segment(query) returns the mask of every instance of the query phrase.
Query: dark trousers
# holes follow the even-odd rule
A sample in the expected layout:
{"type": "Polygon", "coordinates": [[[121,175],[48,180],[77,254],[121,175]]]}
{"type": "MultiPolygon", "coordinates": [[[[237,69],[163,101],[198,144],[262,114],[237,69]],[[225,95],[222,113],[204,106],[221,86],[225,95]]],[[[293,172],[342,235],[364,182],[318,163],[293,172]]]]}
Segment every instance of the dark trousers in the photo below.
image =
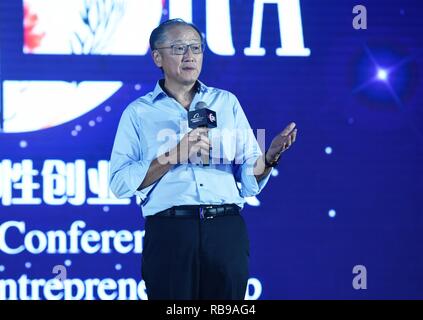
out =
{"type": "Polygon", "coordinates": [[[142,276],[146,285],[148,298],[152,300],[186,299],[195,300],[203,299],[236,300],[244,300],[248,278],[249,243],[245,222],[241,215],[226,215],[207,219],[199,219],[199,217],[165,217],[151,216],[146,219],[144,244],[142,258],[142,276]]]}

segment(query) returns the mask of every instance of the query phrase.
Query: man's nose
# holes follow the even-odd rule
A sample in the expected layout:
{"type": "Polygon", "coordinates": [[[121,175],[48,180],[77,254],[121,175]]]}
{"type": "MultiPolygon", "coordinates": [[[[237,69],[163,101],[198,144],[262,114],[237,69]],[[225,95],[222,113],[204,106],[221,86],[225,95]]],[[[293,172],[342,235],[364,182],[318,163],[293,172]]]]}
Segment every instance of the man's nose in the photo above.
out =
{"type": "Polygon", "coordinates": [[[189,61],[193,61],[194,59],[194,55],[190,46],[189,47],[188,45],[187,50],[183,57],[184,57],[184,61],[188,60],[189,61]]]}

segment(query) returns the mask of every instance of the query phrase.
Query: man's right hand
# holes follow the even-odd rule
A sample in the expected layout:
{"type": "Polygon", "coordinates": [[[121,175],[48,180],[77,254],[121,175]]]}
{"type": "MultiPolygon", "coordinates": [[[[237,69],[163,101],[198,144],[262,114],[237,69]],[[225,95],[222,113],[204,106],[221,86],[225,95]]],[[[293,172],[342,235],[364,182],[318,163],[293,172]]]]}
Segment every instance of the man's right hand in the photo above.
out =
{"type": "Polygon", "coordinates": [[[210,142],[208,138],[208,128],[198,128],[192,130],[183,137],[177,146],[152,161],[144,179],[137,190],[141,190],[146,187],[154,183],[159,179],[174,165],[178,163],[188,163],[189,159],[195,160],[198,156],[196,152],[200,152],[201,155],[209,155],[210,142]]]}
{"type": "Polygon", "coordinates": [[[173,155],[172,159],[176,159],[177,163],[188,163],[189,158],[192,161],[198,157],[198,153],[205,156],[208,156],[210,151],[210,142],[208,138],[208,128],[200,127],[190,131],[189,133],[185,134],[179,143],[172,151],[173,155]]]}

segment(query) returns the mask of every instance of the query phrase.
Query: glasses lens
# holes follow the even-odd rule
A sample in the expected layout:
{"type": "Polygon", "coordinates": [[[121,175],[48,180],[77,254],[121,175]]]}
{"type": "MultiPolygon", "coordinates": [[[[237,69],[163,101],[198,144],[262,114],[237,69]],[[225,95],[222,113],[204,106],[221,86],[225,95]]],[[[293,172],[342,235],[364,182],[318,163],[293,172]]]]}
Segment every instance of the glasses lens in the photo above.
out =
{"type": "Polygon", "coordinates": [[[173,47],[172,45],[173,53],[174,54],[179,55],[183,55],[186,51],[187,46],[185,45],[174,45],[173,47]]]}
{"type": "Polygon", "coordinates": [[[187,51],[189,46],[193,54],[199,54],[203,52],[203,46],[200,42],[200,44],[194,44],[188,45],[180,44],[171,46],[172,49],[172,53],[175,55],[184,55],[187,51]]]}
{"type": "Polygon", "coordinates": [[[202,45],[200,44],[192,44],[191,47],[191,49],[194,54],[198,54],[202,52],[202,45]]]}

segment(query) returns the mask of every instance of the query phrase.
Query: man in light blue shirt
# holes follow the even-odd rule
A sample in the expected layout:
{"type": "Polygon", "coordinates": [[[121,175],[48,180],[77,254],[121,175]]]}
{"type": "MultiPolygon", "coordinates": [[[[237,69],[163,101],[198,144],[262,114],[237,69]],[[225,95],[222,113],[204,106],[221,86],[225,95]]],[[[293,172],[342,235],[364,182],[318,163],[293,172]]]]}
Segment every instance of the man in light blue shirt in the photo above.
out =
{"type": "Polygon", "coordinates": [[[295,140],[297,130],[293,122],[274,138],[267,152],[262,153],[239,101],[232,93],[207,86],[198,80],[203,60],[203,40],[200,32],[195,26],[180,19],[165,21],[152,32],[150,42],[154,63],[163,70],[164,79],[159,81],[153,91],[131,103],[122,114],[111,155],[110,187],[118,198],[140,196],[143,215],[146,219],[142,269],[149,299],[243,299],[248,278],[249,243],[243,218],[239,213],[245,202],[244,197],[257,195],[267,183],[272,167],[276,165],[282,152],[289,148],[295,140]],[[216,112],[217,127],[212,129],[201,127],[193,129],[188,128],[188,111],[194,111],[199,102],[216,112]],[[210,159],[210,165],[204,165],[204,159],[210,159]]]}

